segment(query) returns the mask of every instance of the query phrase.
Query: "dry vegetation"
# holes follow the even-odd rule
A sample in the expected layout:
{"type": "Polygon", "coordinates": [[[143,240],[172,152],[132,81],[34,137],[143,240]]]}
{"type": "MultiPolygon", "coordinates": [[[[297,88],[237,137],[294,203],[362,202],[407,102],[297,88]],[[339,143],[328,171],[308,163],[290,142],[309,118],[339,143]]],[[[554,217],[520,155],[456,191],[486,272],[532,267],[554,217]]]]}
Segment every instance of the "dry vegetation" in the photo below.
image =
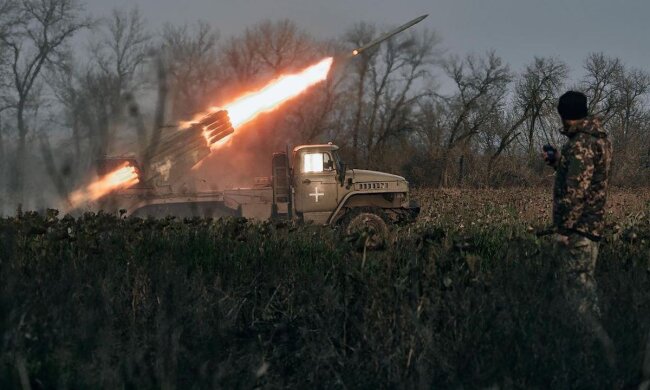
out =
{"type": "Polygon", "coordinates": [[[0,388],[14,388],[30,382],[33,388],[133,387],[196,388],[422,387],[427,388],[586,388],[638,386],[650,373],[646,347],[650,325],[650,226],[645,194],[620,191],[612,193],[610,228],[602,247],[597,273],[604,324],[616,344],[618,359],[615,370],[607,368],[600,345],[576,325],[559,294],[557,277],[561,265],[550,238],[537,238],[528,230],[547,224],[549,193],[516,189],[495,191],[417,190],[424,208],[419,222],[395,229],[391,245],[384,251],[363,253],[334,229],[278,223],[255,224],[241,220],[157,220],[121,219],[105,214],[88,214],[76,219],[28,213],[0,220],[0,360],[0,388]]]}
{"type": "MultiPolygon", "coordinates": [[[[416,189],[413,196],[418,199],[422,206],[421,221],[451,225],[476,224],[491,225],[495,223],[522,223],[535,228],[542,228],[550,224],[552,213],[552,200],[551,187],[546,190],[522,187],[515,188],[474,190],[470,189],[416,189]]],[[[631,219],[637,218],[648,210],[650,206],[650,192],[639,190],[613,189],[609,195],[606,214],[610,224],[623,223],[631,219]]]]}

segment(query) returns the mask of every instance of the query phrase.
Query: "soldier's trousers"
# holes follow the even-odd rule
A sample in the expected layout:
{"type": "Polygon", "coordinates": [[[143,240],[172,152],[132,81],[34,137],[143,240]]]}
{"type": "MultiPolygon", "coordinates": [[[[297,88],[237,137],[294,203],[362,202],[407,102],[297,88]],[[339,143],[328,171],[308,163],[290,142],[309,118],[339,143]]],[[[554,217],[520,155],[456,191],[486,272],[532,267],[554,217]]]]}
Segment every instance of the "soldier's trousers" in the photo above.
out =
{"type": "Polygon", "coordinates": [[[563,253],[564,279],[563,290],[568,303],[581,316],[592,315],[596,318],[600,318],[600,309],[598,303],[595,275],[596,262],[598,255],[599,243],[577,234],[572,234],[568,236],[561,236],[560,245],[563,253]]]}
{"type": "Polygon", "coordinates": [[[598,301],[595,276],[595,272],[599,243],[577,234],[566,236],[560,236],[560,244],[563,254],[564,280],[563,287],[565,298],[571,311],[575,313],[576,319],[592,333],[604,348],[605,356],[610,367],[615,367],[616,361],[616,351],[613,343],[603,326],[600,320],[601,315],[598,301]]]}

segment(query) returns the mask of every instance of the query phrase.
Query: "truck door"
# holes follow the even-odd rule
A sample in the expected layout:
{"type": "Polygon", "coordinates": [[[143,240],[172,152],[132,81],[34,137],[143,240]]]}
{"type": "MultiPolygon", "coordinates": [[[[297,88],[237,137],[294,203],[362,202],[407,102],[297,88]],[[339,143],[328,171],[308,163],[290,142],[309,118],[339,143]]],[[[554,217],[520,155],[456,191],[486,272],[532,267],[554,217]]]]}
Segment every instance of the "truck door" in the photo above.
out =
{"type": "Polygon", "coordinates": [[[300,174],[294,175],[295,185],[295,191],[296,210],[303,213],[314,212],[330,212],[334,210],[338,203],[338,197],[337,193],[338,187],[335,165],[330,152],[314,151],[304,151],[300,157],[299,164],[300,174]]]}

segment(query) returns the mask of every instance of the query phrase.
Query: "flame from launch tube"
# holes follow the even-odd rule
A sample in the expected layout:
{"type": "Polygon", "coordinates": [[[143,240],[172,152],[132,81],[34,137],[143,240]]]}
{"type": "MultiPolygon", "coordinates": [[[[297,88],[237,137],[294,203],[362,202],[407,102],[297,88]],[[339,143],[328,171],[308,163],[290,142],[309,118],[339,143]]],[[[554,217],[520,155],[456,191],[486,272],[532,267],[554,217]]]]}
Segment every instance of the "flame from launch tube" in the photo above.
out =
{"type": "MultiPolygon", "coordinates": [[[[284,75],[271,82],[261,89],[244,95],[227,104],[223,105],[222,109],[227,110],[232,124],[236,128],[252,120],[260,114],[272,111],[277,108],[285,102],[299,95],[312,86],[326,79],[333,62],[333,57],[328,57],[296,74],[284,75]]],[[[212,111],[220,109],[213,106],[212,111]]]]}
{"type": "Polygon", "coordinates": [[[139,180],[136,168],[127,164],[101,177],[89,185],[85,188],[76,191],[71,194],[69,198],[70,202],[73,207],[77,207],[84,203],[94,201],[111,192],[118,189],[127,188],[138,183],[139,180]]]}

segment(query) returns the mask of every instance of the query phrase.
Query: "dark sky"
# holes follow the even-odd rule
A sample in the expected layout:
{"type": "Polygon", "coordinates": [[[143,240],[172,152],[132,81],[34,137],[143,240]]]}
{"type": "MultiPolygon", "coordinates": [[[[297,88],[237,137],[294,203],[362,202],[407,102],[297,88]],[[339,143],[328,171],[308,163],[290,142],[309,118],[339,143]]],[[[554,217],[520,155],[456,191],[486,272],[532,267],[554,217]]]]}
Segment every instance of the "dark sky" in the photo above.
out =
{"type": "Polygon", "coordinates": [[[246,27],[264,19],[290,18],[316,37],[334,38],[355,22],[362,21],[395,26],[428,12],[429,17],[416,27],[433,29],[442,36],[443,44],[449,53],[464,54],[471,52],[481,53],[493,48],[517,71],[535,55],[561,57],[571,66],[573,78],[579,76],[583,60],[588,53],[602,51],[609,55],[620,57],[626,64],[650,70],[650,0],[379,0],[113,0],[85,0],[89,11],[97,16],[107,15],[112,8],[139,6],[152,29],[169,22],[180,24],[201,19],[212,22],[224,37],[239,33],[246,27]]]}

